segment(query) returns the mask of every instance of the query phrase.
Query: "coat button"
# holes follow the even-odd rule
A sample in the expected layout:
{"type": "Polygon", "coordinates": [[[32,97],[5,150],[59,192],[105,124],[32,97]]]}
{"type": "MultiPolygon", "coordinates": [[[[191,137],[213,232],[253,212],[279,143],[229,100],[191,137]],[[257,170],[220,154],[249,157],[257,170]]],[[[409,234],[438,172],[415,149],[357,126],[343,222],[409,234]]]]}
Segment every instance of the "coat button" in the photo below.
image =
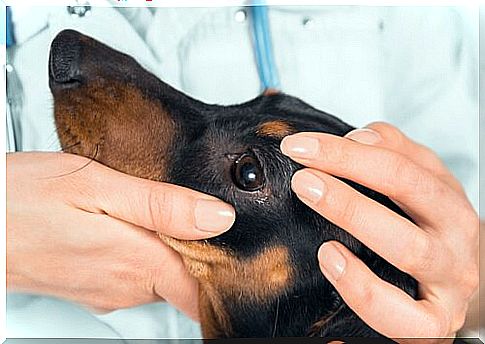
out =
{"type": "Polygon", "coordinates": [[[237,22],[241,23],[247,20],[247,14],[245,10],[243,9],[239,9],[241,10],[236,11],[234,15],[234,20],[237,22]]]}
{"type": "Polygon", "coordinates": [[[77,0],[79,1],[75,1],[80,5],[78,6],[67,6],[67,10],[70,15],[72,16],[83,17],[89,14],[91,10],[91,6],[90,6],[88,1],[77,0]]]}
{"type": "Polygon", "coordinates": [[[303,26],[307,28],[311,28],[314,24],[314,20],[310,17],[304,17],[301,22],[303,26]]]}

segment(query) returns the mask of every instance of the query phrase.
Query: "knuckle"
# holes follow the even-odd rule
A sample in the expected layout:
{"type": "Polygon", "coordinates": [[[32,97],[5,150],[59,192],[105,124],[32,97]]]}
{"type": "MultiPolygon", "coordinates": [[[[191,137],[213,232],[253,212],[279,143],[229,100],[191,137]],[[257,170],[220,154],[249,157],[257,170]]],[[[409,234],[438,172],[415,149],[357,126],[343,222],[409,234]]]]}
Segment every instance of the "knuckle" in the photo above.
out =
{"type": "Polygon", "coordinates": [[[432,198],[439,199],[445,199],[445,196],[449,193],[451,189],[449,185],[441,180],[426,173],[421,176],[422,183],[420,183],[423,189],[430,194],[432,198]]]}
{"type": "Polygon", "coordinates": [[[143,288],[147,294],[157,297],[162,298],[166,295],[174,293],[180,293],[180,285],[174,284],[171,280],[166,278],[168,270],[171,276],[183,276],[187,274],[187,270],[184,270],[185,268],[183,264],[173,264],[166,270],[162,270],[158,268],[155,268],[150,271],[149,272],[147,277],[144,281],[143,288]]]}
{"type": "Polygon", "coordinates": [[[420,272],[421,273],[425,273],[431,270],[435,261],[435,252],[432,246],[432,241],[428,235],[420,231],[415,231],[411,240],[410,240],[412,249],[410,254],[403,260],[403,264],[402,269],[410,273],[420,272]]]}
{"type": "Polygon", "coordinates": [[[157,284],[157,271],[159,270],[155,269],[151,270],[150,269],[146,272],[146,276],[141,281],[141,290],[145,291],[145,293],[153,295],[157,294],[156,290],[157,284]]]}
{"type": "Polygon", "coordinates": [[[334,211],[335,209],[335,217],[344,222],[344,227],[349,226],[358,228],[363,225],[364,220],[358,206],[356,199],[350,197],[346,197],[345,201],[339,200],[336,205],[334,211]],[[338,204],[340,202],[342,204],[338,204]]]}
{"type": "MultiPolygon", "coordinates": [[[[393,187],[396,183],[396,180],[400,180],[404,185],[406,189],[410,188],[414,189],[414,182],[412,176],[416,176],[413,166],[408,159],[394,152],[388,151],[382,152],[382,157],[380,161],[386,162],[383,170],[388,172],[383,174],[383,180],[381,180],[381,183],[386,186],[387,189],[392,190],[396,189],[393,187]]],[[[410,190],[405,190],[406,193],[410,190]]]]}
{"type": "Polygon", "coordinates": [[[322,147],[320,150],[320,155],[322,160],[333,165],[338,166],[343,169],[349,169],[353,160],[351,154],[350,149],[342,144],[332,144],[331,147],[322,147]]]}
{"type": "Polygon", "coordinates": [[[117,271],[113,273],[114,279],[118,281],[122,281],[125,287],[134,286],[139,284],[142,279],[142,271],[139,267],[135,259],[131,258],[129,263],[124,264],[126,265],[121,265],[117,267],[117,271]]]}
{"type": "Polygon", "coordinates": [[[391,160],[389,170],[392,172],[388,174],[389,179],[384,182],[391,184],[399,179],[402,186],[396,192],[403,196],[418,198],[423,194],[427,199],[432,198],[441,198],[450,190],[447,184],[443,182],[423,168],[404,156],[396,155],[391,160]]]}
{"type": "Polygon", "coordinates": [[[161,229],[170,228],[172,221],[172,193],[165,188],[161,185],[155,185],[153,186],[149,186],[148,197],[148,201],[149,203],[147,208],[149,213],[148,217],[153,229],[161,229]]]}
{"type": "Polygon", "coordinates": [[[406,190],[405,188],[404,192],[408,192],[410,191],[416,194],[427,194],[436,193],[436,190],[434,190],[434,185],[433,181],[427,173],[426,173],[416,165],[409,161],[407,163],[403,162],[400,167],[402,172],[401,172],[406,190]]]}
{"type": "Polygon", "coordinates": [[[386,141],[391,142],[395,145],[399,146],[403,143],[405,139],[405,135],[397,128],[390,124],[385,122],[374,122],[367,127],[376,131],[384,137],[386,141]]]}
{"type": "Polygon", "coordinates": [[[412,163],[409,167],[408,176],[415,179],[415,190],[416,190],[423,195],[427,195],[427,199],[433,198],[434,199],[445,199],[450,194],[451,188],[449,184],[441,179],[435,174],[431,173],[423,168],[419,166],[412,163]]]}
{"type": "Polygon", "coordinates": [[[375,293],[374,288],[370,287],[371,283],[364,283],[355,286],[356,290],[354,294],[354,299],[352,303],[352,308],[359,309],[363,309],[374,306],[375,297],[375,293]]]}

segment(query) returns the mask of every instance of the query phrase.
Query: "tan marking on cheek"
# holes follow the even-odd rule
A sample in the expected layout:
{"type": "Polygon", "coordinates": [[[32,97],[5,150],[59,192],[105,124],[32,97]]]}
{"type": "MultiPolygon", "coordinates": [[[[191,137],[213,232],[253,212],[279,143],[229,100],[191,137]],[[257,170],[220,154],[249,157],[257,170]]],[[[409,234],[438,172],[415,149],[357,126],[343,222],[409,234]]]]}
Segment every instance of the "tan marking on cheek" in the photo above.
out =
{"type": "Polygon", "coordinates": [[[261,124],[257,130],[256,133],[261,136],[265,136],[278,138],[282,138],[295,132],[293,127],[288,123],[284,121],[280,120],[274,120],[261,124]]]}
{"type": "Polygon", "coordinates": [[[269,298],[275,297],[283,292],[288,286],[291,276],[288,252],[285,247],[280,246],[267,248],[255,257],[236,262],[232,262],[228,269],[222,269],[219,271],[215,271],[211,278],[215,284],[224,286],[224,290],[231,296],[246,297],[254,300],[263,301],[269,298]]]}
{"type": "Polygon", "coordinates": [[[221,249],[204,241],[198,241],[178,240],[160,233],[158,233],[161,240],[170,247],[182,255],[185,259],[207,265],[225,265],[229,261],[237,259],[229,252],[221,249]]]}
{"type": "Polygon", "coordinates": [[[282,293],[289,287],[292,277],[292,269],[288,250],[285,246],[268,247],[254,257],[243,259],[238,258],[229,252],[204,242],[188,241],[183,241],[160,235],[161,239],[169,246],[181,254],[190,273],[202,283],[207,283],[214,286],[223,296],[241,298],[253,301],[263,301],[276,297],[282,293]]]}
{"type": "Polygon", "coordinates": [[[176,131],[174,122],[169,114],[159,103],[144,96],[140,90],[134,87],[117,83],[111,83],[107,86],[105,81],[98,81],[87,86],[83,86],[78,89],[66,91],[55,97],[55,115],[58,132],[62,147],[69,152],[89,157],[93,157],[96,151],[96,160],[112,168],[138,177],[155,180],[166,180],[166,170],[168,150],[176,131]],[[80,144],[70,147],[76,143],[80,144]]]}
{"type": "Polygon", "coordinates": [[[225,303],[229,299],[242,303],[247,302],[255,302],[264,303],[277,298],[290,287],[293,276],[288,250],[285,246],[268,247],[254,257],[243,259],[238,258],[228,251],[202,241],[183,241],[159,234],[162,241],[170,247],[181,254],[183,260],[189,272],[199,281],[200,289],[200,311],[201,325],[204,338],[231,337],[231,324],[225,303]]]}

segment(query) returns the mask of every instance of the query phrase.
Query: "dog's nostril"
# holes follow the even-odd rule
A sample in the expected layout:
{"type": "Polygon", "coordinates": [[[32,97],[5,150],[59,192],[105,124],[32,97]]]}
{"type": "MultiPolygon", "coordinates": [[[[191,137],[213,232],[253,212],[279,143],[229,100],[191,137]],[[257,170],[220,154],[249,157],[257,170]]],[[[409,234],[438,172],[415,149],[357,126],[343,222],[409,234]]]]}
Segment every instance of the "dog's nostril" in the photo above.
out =
{"type": "Polygon", "coordinates": [[[51,44],[51,47],[49,59],[49,73],[50,79],[53,83],[58,84],[73,85],[81,83],[82,77],[80,67],[80,59],[81,47],[80,40],[81,34],[72,30],[65,30],[58,34],[51,44]]]}

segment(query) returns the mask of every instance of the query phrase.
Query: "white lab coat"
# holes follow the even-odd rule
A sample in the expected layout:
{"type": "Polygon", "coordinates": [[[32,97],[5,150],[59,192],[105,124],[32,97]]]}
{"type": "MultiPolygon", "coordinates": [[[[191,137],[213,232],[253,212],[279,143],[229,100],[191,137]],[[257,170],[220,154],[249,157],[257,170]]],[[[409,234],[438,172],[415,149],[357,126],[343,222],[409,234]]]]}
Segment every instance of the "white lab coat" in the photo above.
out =
{"type": "MultiPolygon", "coordinates": [[[[372,121],[384,120],[396,125],[411,137],[436,151],[463,183],[474,204],[478,205],[478,66],[477,19],[456,8],[343,6],[337,7],[293,7],[271,7],[269,13],[275,58],[283,91],[301,98],[316,107],[336,115],[358,127],[372,121]]],[[[50,42],[59,31],[66,28],[74,28],[134,57],[144,66],[166,82],[201,100],[212,103],[231,104],[245,101],[259,94],[261,90],[250,35],[249,12],[242,7],[132,9],[93,8],[83,17],[71,16],[65,7],[47,7],[18,11],[13,7],[15,31],[18,44],[8,51],[8,61],[13,68],[8,76],[11,128],[15,129],[17,150],[59,150],[52,113],[52,97],[48,88],[47,60],[50,42]]],[[[118,311],[105,315],[94,315],[82,308],[64,301],[39,296],[9,295],[7,305],[7,337],[78,337],[181,338],[201,336],[198,326],[166,304],[156,304],[118,311]]]]}

